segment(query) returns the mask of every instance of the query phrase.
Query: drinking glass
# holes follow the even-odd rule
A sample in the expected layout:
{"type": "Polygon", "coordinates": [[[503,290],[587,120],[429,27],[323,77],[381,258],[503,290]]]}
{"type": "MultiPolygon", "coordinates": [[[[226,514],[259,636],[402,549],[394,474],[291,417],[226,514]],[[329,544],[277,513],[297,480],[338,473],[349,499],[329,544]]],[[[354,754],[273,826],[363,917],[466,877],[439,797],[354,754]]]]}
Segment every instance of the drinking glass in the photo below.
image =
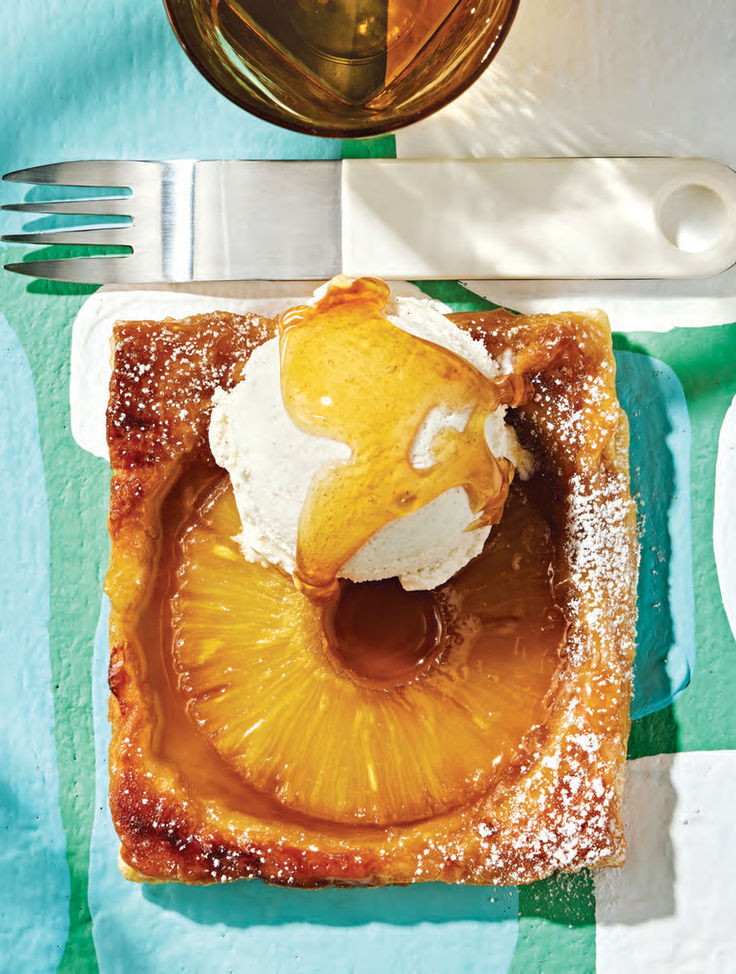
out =
{"type": "Polygon", "coordinates": [[[504,39],[516,13],[519,0],[163,0],[174,31],[193,63],[216,88],[244,109],[269,121],[300,132],[327,137],[364,137],[389,132],[416,121],[441,108],[467,88],[489,64],[504,39]]]}

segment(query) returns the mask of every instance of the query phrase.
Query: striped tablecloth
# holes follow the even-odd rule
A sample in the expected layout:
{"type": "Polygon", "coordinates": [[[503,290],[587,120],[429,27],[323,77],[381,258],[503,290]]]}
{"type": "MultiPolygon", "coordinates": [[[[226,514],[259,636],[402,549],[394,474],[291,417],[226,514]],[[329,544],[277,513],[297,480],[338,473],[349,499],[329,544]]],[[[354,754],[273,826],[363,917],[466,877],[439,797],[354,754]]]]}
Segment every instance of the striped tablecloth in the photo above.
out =
{"type": "MultiPolygon", "coordinates": [[[[101,588],[108,550],[105,522],[109,472],[105,463],[80,451],[69,434],[68,386],[71,322],[92,288],[26,280],[0,272],[0,471],[2,475],[0,586],[0,970],[12,971],[193,972],[454,972],[736,971],[733,811],[736,794],[736,406],[736,277],[676,285],[537,285],[424,282],[423,289],[461,311],[488,307],[488,300],[517,308],[599,305],[612,311],[620,395],[632,424],[632,476],[643,525],[639,649],[626,804],[629,860],[624,870],[564,876],[523,888],[453,888],[436,884],[396,889],[300,892],[244,883],[215,888],[133,885],[121,880],[106,798],[106,607],[101,588]]],[[[170,32],[160,0],[26,0],[22,5],[4,2],[0,100],[0,171],[72,158],[332,158],[344,155],[487,155],[677,152],[711,155],[736,165],[736,137],[724,82],[733,71],[736,19],[730,2],[570,0],[562,14],[549,0],[525,0],[508,44],[480,84],[439,116],[395,137],[360,144],[316,140],[280,131],[242,113],[211,90],[189,64],[170,32]]],[[[18,200],[18,186],[3,185],[1,201],[18,200]]],[[[0,253],[4,263],[23,253],[17,248],[0,253]]]]}

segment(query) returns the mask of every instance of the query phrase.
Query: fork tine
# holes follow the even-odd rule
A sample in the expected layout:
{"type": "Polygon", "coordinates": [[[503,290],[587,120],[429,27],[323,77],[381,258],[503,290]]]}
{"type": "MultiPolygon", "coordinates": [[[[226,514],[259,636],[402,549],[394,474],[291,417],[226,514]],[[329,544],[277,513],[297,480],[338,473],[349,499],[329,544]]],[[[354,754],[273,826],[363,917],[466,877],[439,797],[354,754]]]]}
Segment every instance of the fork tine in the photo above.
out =
{"type": "Polygon", "coordinates": [[[3,205],[0,209],[8,211],[55,214],[94,215],[110,214],[115,215],[128,215],[132,207],[132,200],[130,196],[109,196],[104,197],[17,203],[3,205]]]}
{"type": "Polygon", "coordinates": [[[55,244],[77,246],[96,245],[125,245],[130,243],[130,224],[120,227],[109,227],[109,225],[92,226],[83,228],[69,228],[62,230],[50,230],[2,235],[0,240],[10,243],[51,245],[55,244]]]}
{"type": "Polygon", "coordinates": [[[161,163],[117,160],[100,160],[98,161],[76,161],[38,166],[7,173],[2,178],[7,181],[40,184],[75,186],[129,187],[136,176],[160,169],[161,163]]]}
{"type": "Polygon", "coordinates": [[[140,266],[131,255],[75,257],[70,259],[30,261],[5,265],[5,270],[33,277],[77,283],[101,284],[110,283],[144,283],[161,279],[160,270],[158,276],[142,273],[140,266]]]}

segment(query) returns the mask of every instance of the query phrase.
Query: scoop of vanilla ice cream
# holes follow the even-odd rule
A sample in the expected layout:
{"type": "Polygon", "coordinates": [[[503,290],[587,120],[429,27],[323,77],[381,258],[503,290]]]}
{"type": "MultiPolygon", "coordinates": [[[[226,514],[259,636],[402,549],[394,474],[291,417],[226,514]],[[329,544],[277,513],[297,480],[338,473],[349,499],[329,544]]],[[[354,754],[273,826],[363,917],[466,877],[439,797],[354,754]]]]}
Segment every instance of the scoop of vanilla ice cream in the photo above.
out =
{"type": "MultiPolygon", "coordinates": [[[[338,441],[305,433],[291,420],[281,395],[279,339],[271,339],[254,351],[245,366],[243,378],[230,392],[219,390],[215,395],[209,435],[213,457],[230,475],[243,528],[237,539],[247,560],[277,565],[292,575],[295,569],[299,518],[313,478],[324,465],[350,458],[350,447],[338,441]]],[[[464,488],[454,487],[423,507],[385,525],[347,561],[338,575],[358,582],[398,576],[404,589],[428,589],[441,585],[481,551],[491,527],[466,530],[475,519],[464,488]]],[[[384,312],[392,323],[416,336],[442,346],[459,355],[491,379],[502,371],[483,345],[446,318],[444,306],[428,299],[394,297],[384,312]]],[[[508,458],[524,479],[532,469],[531,457],[520,447],[513,429],[504,422],[505,407],[498,408],[486,420],[485,435],[493,455],[508,458]]],[[[410,460],[417,469],[434,464],[430,449],[436,433],[448,424],[462,431],[470,415],[436,407],[425,418],[412,445],[410,460]]]]}

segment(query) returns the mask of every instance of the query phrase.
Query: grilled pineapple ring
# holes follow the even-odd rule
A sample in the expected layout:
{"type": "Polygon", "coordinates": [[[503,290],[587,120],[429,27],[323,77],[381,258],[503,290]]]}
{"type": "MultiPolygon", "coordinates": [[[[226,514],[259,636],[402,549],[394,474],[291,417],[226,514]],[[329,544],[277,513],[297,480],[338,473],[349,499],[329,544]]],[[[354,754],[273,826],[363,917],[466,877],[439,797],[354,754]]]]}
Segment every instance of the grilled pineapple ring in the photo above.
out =
{"type": "Polygon", "coordinates": [[[176,546],[175,590],[171,600],[174,666],[189,712],[226,763],[251,785],[292,811],[335,822],[383,825],[420,820],[468,803],[488,791],[489,781],[520,753],[526,739],[544,720],[564,638],[564,622],[554,603],[549,573],[554,554],[549,528],[537,508],[516,489],[500,526],[493,531],[485,553],[435,593],[450,634],[440,658],[411,678],[373,686],[340,665],[329,649],[320,609],[307,600],[282,571],[245,561],[235,540],[241,525],[228,477],[224,475],[205,496],[180,532],[176,546]]]}

